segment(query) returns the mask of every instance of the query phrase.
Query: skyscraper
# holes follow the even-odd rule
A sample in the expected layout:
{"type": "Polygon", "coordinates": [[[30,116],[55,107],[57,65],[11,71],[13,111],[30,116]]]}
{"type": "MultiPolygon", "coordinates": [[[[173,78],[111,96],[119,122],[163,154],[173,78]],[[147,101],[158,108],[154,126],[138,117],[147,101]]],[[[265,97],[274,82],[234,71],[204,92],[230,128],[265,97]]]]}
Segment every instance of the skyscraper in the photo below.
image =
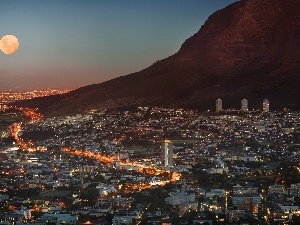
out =
{"type": "Polygon", "coordinates": [[[246,99],[242,99],[241,102],[241,111],[248,111],[248,100],[246,99]]]}
{"type": "Polygon", "coordinates": [[[216,112],[218,112],[222,111],[222,100],[221,99],[217,99],[216,102],[216,112]]]}
{"type": "Polygon", "coordinates": [[[173,165],[173,144],[170,140],[166,140],[162,143],[163,149],[163,157],[164,155],[163,159],[164,167],[169,168],[171,168],[173,165]]]}
{"type": "Polygon", "coordinates": [[[263,102],[263,111],[264,113],[268,113],[269,111],[269,100],[268,99],[264,99],[263,102]]]}

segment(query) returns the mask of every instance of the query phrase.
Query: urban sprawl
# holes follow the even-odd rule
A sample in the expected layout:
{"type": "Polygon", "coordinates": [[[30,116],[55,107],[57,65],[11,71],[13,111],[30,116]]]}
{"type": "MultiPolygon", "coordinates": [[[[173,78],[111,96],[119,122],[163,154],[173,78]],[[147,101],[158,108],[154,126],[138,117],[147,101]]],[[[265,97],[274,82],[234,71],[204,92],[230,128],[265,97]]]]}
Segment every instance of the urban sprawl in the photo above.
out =
{"type": "Polygon", "coordinates": [[[69,116],[49,118],[44,118],[34,110],[21,108],[2,106],[0,116],[15,118],[7,128],[2,123],[0,151],[0,224],[15,224],[141,224],[300,224],[300,112],[291,111],[275,112],[270,111],[268,99],[263,100],[261,111],[248,111],[248,102],[245,98],[241,102],[241,110],[227,111],[222,109],[222,99],[217,99],[215,112],[201,112],[194,110],[165,108],[161,107],[139,107],[129,110],[91,110],[85,113],[69,116]]]}

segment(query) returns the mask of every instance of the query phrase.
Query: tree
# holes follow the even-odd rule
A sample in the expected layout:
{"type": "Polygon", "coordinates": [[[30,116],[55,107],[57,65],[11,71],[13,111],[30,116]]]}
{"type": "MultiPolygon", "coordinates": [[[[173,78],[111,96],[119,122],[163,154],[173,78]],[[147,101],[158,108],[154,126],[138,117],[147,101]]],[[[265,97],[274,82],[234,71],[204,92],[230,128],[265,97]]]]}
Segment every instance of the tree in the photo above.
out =
{"type": "Polygon", "coordinates": [[[95,205],[96,203],[96,198],[99,194],[99,190],[94,187],[88,187],[84,188],[81,192],[80,198],[83,200],[86,200],[86,204],[89,205],[95,205]]]}

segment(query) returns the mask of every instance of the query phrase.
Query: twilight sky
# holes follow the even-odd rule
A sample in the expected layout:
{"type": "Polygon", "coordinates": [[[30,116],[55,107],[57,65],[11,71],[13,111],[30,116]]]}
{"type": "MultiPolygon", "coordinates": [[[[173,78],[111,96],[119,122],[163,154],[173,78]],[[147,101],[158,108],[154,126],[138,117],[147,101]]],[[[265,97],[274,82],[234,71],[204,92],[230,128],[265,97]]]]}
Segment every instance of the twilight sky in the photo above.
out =
{"type": "Polygon", "coordinates": [[[23,90],[47,88],[74,88],[105,81],[120,76],[139,71],[149,66],[156,61],[167,57],[177,52],[184,41],[198,31],[210,14],[230,4],[237,0],[42,0],[0,0],[0,38],[7,34],[14,34],[20,41],[19,51],[11,55],[7,55],[0,51],[0,90],[19,89],[23,90]]]}

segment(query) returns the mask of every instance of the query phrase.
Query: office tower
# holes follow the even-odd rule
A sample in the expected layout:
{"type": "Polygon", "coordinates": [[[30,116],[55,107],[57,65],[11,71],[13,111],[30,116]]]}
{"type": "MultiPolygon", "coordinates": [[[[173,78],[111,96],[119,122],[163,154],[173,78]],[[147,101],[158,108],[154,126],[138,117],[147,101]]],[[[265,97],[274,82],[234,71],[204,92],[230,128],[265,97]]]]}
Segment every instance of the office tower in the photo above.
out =
{"type": "Polygon", "coordinates": [[[173,165],[173,144],[170,140],[166,140],[162,143],[163,151],[163,159],[164,167],[169,168],[171,168],[173,165]]]}
{"type": "Polygon", "coordinates": [[[242,99],[241,102],[241,111],[248,111],[248,100],[246,99],[242,99]]]}
{"type": "Polygon", "coordinates": [[[216,102],[216,112],[218,112],[222,111],[222,100],[221,99],[217,99],[216,102]]]}
{"type": "Polygon", "coordinates": [[[268,99],[264,99],[263,102],[263,111],[264,113],[268,113],[269,111],[269,100],[268,99]]]}

